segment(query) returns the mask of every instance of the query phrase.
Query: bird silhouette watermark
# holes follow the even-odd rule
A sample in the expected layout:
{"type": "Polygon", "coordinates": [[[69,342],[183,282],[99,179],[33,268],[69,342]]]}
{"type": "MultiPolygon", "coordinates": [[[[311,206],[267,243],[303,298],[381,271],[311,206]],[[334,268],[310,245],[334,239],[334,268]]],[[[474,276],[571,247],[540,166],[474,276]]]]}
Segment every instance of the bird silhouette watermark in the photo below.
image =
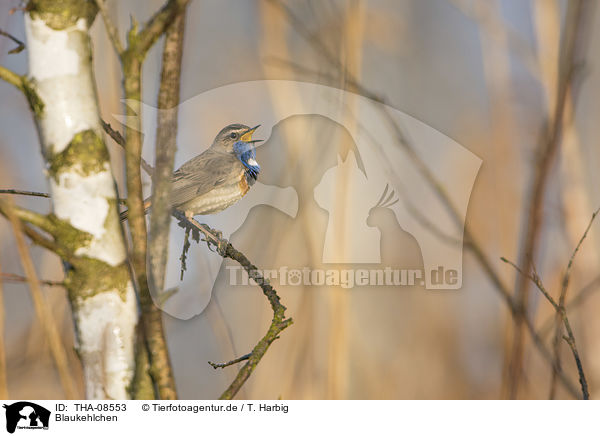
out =
{"type": "MultiPolygon", "coordinates": [[[[351,92],[313,83],[279,80],[236,83],[204,92],[179,105],[178,151],[175,168],[182,167],[210,148],[219,129],[235,122],[247,126],[261,125],[260,136],[265,142],[255,144],[256,156],[244,155],[247,164],[252,159],[260,168],[254,183],[243,198],[217,213],[197,215],[196,219],[221,232],[223,239],[237,238],[235,245],[252,259],[260,255],[264,274],[287,266],[287,273],[278,272],[277,279],[284,286],[332,286],[348,287],[367,286],[417,286],[426,289],[459,289],[462,285],[462,245],[464,221],[472,188],[482,160],[439,131],[402,111],[386,106],[386,110],[415,146],[410,150],[398,142],[395,132],[381,122],[381,103],[351,92]],[[310,243],[297,240],[291,248],[293,259],[265,251],[265,247],[278,246],[283,235],[300,233],[310,243]],[[451,212],[424,174],[435,179],[453,205],[451,212]],[[329,138],[332,131],[344,132],[337,141],[329,138]],[[260,210],[261,220],[249,219],[260,210]]],[[[179,289],[160,307],[173,317],[187,319],[204,311],[216,287],[245,284],[241,270],[231,269],[205,245],[189,250],[186,260],[188,270],[182,282],[180,263],[171,260],[167,267],[165,289],[179,289]]],[[[154,122],[158,108],[141,105],[145,143],[153,144],[156,136],[154,122]]],[[[167,249],[172,260],[180,257],[186,234],[173,221],[167,249]]],[[[130,116],[114,115],[124,125],[131,125],[130,116]]],[[[151,160],[153,147],[147,146],[145,158],[151,160]]],[[[239,174],[247,174],[248,167],[241,164],[239,174]]],[[[249,151],[238,149],[240,156],[249,151]]]]}

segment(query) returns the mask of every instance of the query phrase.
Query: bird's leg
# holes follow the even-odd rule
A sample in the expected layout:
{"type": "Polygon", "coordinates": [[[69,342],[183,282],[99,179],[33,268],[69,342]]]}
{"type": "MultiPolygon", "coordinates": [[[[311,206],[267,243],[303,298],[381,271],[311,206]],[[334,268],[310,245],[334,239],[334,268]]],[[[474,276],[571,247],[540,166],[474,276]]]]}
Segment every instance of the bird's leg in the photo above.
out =
{"type": "Polygon", "coordinates": [[[210,243],[211,243],[216,247],[216,252],[225,257],[225,256],[229,242],[227,239],[223,238],[222,232],[216,229],[206,226],[210,235],[211,235],[211,239],[210,243]]]}
{"type": "MultiPolygon", "coordinates": [[[[216,248],[216,250],[220,255],[224,256],[227,250],[227,247],[229,243],[228,240],[224,239],[221,231],[211,228],[205,225],[208,229],[210,234],[211,232],[213,241],[207,241],[210,249],[211,242],[216,248]]],[[[185,211],[185,216],[187,220],[191,222],[195,214],[191,211],[185,211]]]]}

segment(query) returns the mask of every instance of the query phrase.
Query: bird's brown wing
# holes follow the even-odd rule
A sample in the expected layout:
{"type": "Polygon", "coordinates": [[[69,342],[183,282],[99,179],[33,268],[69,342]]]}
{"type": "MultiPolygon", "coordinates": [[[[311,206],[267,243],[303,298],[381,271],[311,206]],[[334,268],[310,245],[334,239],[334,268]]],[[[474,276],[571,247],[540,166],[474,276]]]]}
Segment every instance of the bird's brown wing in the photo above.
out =
{"type": "Polygon", "coordinates": [[[220,186],[239,182],[240,172],[244,167],[235,156],[215,151],[209,149],[199,155],[189,160],[174,172],[171,199],[171,206],[177,207],[220,186]]]}

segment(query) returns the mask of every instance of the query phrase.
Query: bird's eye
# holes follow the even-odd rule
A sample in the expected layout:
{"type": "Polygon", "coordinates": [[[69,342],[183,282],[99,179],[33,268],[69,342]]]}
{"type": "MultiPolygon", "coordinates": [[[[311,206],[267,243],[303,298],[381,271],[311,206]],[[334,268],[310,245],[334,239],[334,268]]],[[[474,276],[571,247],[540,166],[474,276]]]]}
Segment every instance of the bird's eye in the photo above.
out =
{"type": "Polygon", "coordinates": [[[235,139],[236,139],[238,135],[237,136],[237,132],[236,134],[235,132],[230,134],[230,138],[235,139]]]}

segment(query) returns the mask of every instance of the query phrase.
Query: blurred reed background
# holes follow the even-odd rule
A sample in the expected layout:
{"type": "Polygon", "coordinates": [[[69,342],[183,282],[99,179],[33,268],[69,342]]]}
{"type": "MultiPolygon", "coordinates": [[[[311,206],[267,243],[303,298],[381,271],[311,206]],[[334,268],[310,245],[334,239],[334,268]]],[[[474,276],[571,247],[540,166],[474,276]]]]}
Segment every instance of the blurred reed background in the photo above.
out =
{"type": "MultiPolygon", "coordinates": [[[[560,35],[565,26],[567,1],[551,0],[378,0],[317,1],[305,0],[194,0],[188,10],[183,64],[182,101],[221,86],[242,81],[269,79],[302,80],[353,90],[357,82],[395,108],[409,114],[455,140],[483,160],[468,208],[467,226],[512,294],[518,281],[514,269],[500,261],[500,256],[519,261],[541,133],[551,120],[558,96],[560,35]]],[[[294,323],[270,349],[237,398],[274,399],[484,399],[510,397],[507,377],[515,327],[509,310],[473,253],[465,248],[462,290],[434,291],[416,287],[277,287],[294,323]]],[[[316,203],[313,190],[323,176],[302,160],[307,154],[334,167],[338,155],[347,156],[352,147],[350,135],[361,120],[346,119],[343,128],[318,117],[295,117],[282,121],[257,156],[263,168],[261,182],[294,187],[300,202],[295,220],[264,206],[255,207],[231,240],[259,267],[280,266],[322,268],[323,236],[328,214],[316,203]]],[[[590,19],[589,43],[578,98],[566,97],[564,132],[556,164],[552,166],[543,205],[536,269],[556,300],[567,263],[600,200],[598,125],[600,78],[597,66],[600,51],[599,10],[596,6],[590,19]]],[[[236,373],[235,367],[215,372],[206,361],[226,361],[251,350],[273,316],[258,287],[229,286],[225,262],[219,273],[211,302],[204,312],[186,321],[164,316],[180,398],[216,399],[236,373]]],[[[4,341],[0,342],[0,396],[14,398],[59,398],[64,395],[26,285],[4,279],[0,291],[4,341]]],[[[0,81],[0,187],[48,192],[35,130],[27,105],[20,93],[0,81]]],[[[600,301],[598,223],[588,235],[574,264],[567,304],[593,398],[600,396],[600,301]]],[[[121,113],[120,70],[99,16],[93,27],[95,72],[103,119],[121,113]]],[[[382,240],[381,252],[386,264],[418,267],[423,263],[416,243],[384,209],[372,211],[373,226],[390,229],[382,240]]],[[[518,388],[518,398],[549,398],[553,369],[524,335],[523,375],[518,388]]],[[[62,287],[43,285],[44,295],[60,328],[81,397],[84,393],[68,304],[62,287]]],[[[531,285],[528,297],[531,318],[549,350],[552,346],[554,309],[531,285]]],[[[123,36],[132,14],[141,22],[162,5],[162,0],[107,2],[123,36]]],[[[9,222],[0,219],[0,271],[23,275],[9,222]]],[[[144,103],[155,106],[160,68],[160,46],[154,46],[144,67],[144,103]]],[[[30,248],[40,279],[62,281],[60,260],[37,247],[30,248]]],[[[20,1],[12,0],[0,3],[0,27],[25,41],[22,13],[8,14],[20,1]]],[[[8,55],[12,42],[0,38],[0,63],[20,73],[27,72],[26,55],[8,55]]],[[[120,193],[125,192],[122,150],[108,141],[120,193]]],[[[566,343],[560,351],[563,370],[578,388],[576,367],[566,343]]],[[[46,213],[50,204],[45,199],[18,197],[18,204],[46,213]]],[[[342,174],[336,178],[336,202],[348,201],[347,181],[342,174]]],[[[555,397],[573,398],[559,382],[555,397]]],[[[200,150],[180,148],[179,154],[195,155],[207,145],[201,143],[200,150]]],[[[182,125],[186,135],[194,137],[193,125],[182,125]]],[[[357,102],[350,96],[344,104],[351,108],[357,102]]]]}

